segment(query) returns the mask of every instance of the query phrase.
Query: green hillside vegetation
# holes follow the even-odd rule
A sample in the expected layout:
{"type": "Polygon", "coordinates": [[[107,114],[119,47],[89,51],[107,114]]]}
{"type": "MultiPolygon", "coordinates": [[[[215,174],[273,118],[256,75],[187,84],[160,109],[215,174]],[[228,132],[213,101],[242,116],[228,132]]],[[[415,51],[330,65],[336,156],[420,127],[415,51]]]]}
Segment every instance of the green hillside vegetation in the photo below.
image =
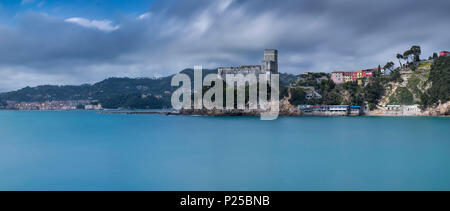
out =
{"type": "Polygon", "coordinates": [[[389,104],[394,105],[412,105],[416,103],[414,100],[413,94],[408,90],[409,89],[404,87],[401,87],[397,88],[395,93],[389,97],[389,104]]]}
{"type": "Polygon", "coordinates": [[[435,59],[434,63],[432,64],[428,81],[431,85],[431,88],[426,91],[426,93],[422,94],[421,99],[421,105],[425,108],[450,101],[450,57],[440,57],[435,59]]]}
{"type": "MultiPolygon", "coordinates": [[[[311,86],[317,88],[315,89],[319,89],[321,78],[325,78],[329,79],[330,75],[327,73],[319,72],[321,73],[315,73],[301,74],[297,76],[297,78],[296,85],[301,86],[311,86]]],[[[281,86],[281,83],[280,84],[281,86]]]]}
{"type": "Polygon", "coordinates": [[[290,90],[291,96],[291,98],[289,100],[290,104],[297,106],[297,105],[310,104],[312,103],[305,99],[306,95],[306,92],[301,88],[295,88],[290,90]]]}
{"type": "Polygon", "coordinates": [[[419,98],[422,94],[422,92],[419,88],[421,82],[420,78],[419,78],[417,73],[413,73],[409,78],[408,81],[407,88],[412,91],[412,92],[415,96],[419,96],[419,98]]]}
{"type": "MultiPolygon", "coordinates": [[[[316,79],[310,79],[306,80],[303,80],[297,83],[303,86],[308,85],[314,87],[316,91],[322,95],[322,99],[311,99],[309,100],[305,99],[306,95],[306,90],[300,87],[292,88],[290,90],[291,97],[289,100],[290,103],[295,106],[300,105],[314,105],[318,104],[337,105],[341,104],[342,102],[341,90],[336,88],[336,84],[331,80],[327,79],[328,80],[322,80],[318,83],[316,79]]],[[[280,97],[288,96],[287,87],[283,87],[285,88],[280,88],[280,97]]],[[[319,73],[321,78],[323,76],[322,73],[319,73]]]]}
{"type": "Polygon", "coordinates": [[[155,109],[168,108],[170,104],[166,99],[159,99],[155,97],[136,93],[132,94],[123,94],[114,96],[110,98],[100,100],[100,102],[104,108],[111,109],[120,109],[118,108],[125,109],[155,109]]]}
{"type": "Polygon", "coordinates": [[[279,78],[280,86],[289,86],[291,84],[296,82],[298,78],[298,76],[291,74],[283,73],[279,73],[279,78]]]}
{"type": "Polygon", "coordinates": [[[349,99],[344,103],[348,105],[353,105],[362,106],[364,103],[364,97],[365,93],[364,92],[364,88],[358,85],[357,82],[347,82],[342,85],[342,86],[344,90],[346,90],[349,94],[349,99]]]}
{"type": "Polygon", "coordinates": [[[280,84],[279,94],[279,98],[280,100],[284,98],[289,96],[289,88],[285,86],[281,86],[280,84]]]}
{"type": "Polygon", "coordinates": [[[16,91],[0,94],[0,99],[5,100],[28,102],[59,101],[57,100],[74,100],[97,99],[102,99],[117,95],[140,93],[164,94],[164,92],[173,90],[170,86],[170,78],[155,79],[143,78],[138,79],[124,78],[110,78],[93,85],[69,86],[57,86],[47,85],[35,87],[27,87],[16,91]]]}
{"type": "Polygon", "coordinates": [[[368,84],[364,89],[364,97],[368,104],[370,110],[374,110],[378,104],[381,98],[385,93],[385,89],[381,78],[379,76],[375,78],[373,82],[368,84]]]}

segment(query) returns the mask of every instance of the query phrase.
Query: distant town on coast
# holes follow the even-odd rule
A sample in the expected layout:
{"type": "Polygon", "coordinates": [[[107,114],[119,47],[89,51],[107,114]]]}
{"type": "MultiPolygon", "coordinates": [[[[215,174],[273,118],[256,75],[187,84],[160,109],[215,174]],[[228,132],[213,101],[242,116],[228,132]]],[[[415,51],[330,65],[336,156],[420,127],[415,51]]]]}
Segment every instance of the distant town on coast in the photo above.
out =
{"type": "MultiPolygon", "coordinates": [[[[278,73],[280,77],[280,88],[281,114],[292,116],[312,115],[325,116],[367,115],[394,116],[441,116],[450,114],[450,52],[445,50],[421,59],[421,46],[413,46],[404,52],[400,52],[396,55],[397,61],[387,61],[386,64],[359,70],[331,70],[331,73],[319,72],[306,72],[299,75],[280,73],[278,69],[278,50],[264,50],[264,59],[260,65],[244,65],[236,67],[220,67],[216,69],[203,70],[203,75],[215,73],[224,80],[226,74],[259,74],[264,73],[271,74],[278,73]]],[[[64,86],[46,85],[35,87],[28,87],[15,91],[0,94],[0,109],[17,110],[108,110],[171,109],[170,96],[177,87],[170,86],[172,76],[157,78],[110,78],[92,85],[88,84],[77,86],[64,86]]],[[[218,111],[211,113],[195,110],[185,111],[181,114],[228,115],[253,115],[255,111],[218,111]]],[[[193,77],[193,69],[186,69],[180,72],[193,77]]]]}

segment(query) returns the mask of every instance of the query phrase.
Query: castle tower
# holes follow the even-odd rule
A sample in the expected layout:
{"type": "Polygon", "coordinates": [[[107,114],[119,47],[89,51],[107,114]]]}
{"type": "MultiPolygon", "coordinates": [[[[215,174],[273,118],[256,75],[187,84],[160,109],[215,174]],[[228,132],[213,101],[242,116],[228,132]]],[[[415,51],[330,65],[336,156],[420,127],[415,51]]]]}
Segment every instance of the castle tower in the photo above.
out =
{"type": "Polygon", "coordinates": [[[263,66],[265,72],[268,73],[278,73],[278,51],[276,50],[271,49],[268,49],[264,50],[264,59],[262,63],[262,68],[263,66]]]}

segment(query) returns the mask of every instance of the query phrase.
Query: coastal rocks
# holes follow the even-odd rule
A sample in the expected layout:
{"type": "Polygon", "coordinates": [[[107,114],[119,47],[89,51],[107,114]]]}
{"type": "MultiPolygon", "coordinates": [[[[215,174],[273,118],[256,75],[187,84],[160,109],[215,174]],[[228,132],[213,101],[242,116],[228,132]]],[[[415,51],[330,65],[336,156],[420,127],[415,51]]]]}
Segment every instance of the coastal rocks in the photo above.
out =
{"type": "MultiPolygon", "coordinates": [[[[189,115],[210,116],[261,116],[262,113],[267,111],[258,109],[259,110],[250,110],[232,109],[234,110],[218,109],[209,110],[205,109],[184,109],[180,110],[179,115],[189,115]]],[[[297,110],[280,110],[279,115],[280,116],[299,116],[302,114],[297,110]]]]}
{"type": "Polygon", "coordinates": [[[288,98],[284,98],[286,99],[281,100],[279,105],[280,107],[280,116],[298,116],[302,115],[298,108],[290,104],[288,98]]]}
{"type": "Polygon", "coordinates": [[[426,111],[427,116],[449,116],[450,114],[450,101],[443,104],[439,104],[438,106],[434,108],[428,109],[426,111]]]}
{"type": "MultiPolygon", "coordinates": [[[[180,110],[179,115],[189,115],[212,116],[261,116],[262,113],[267,112],[267,110],[259,109],[251,109],[253,110],[247,109],[234,109],[230,110],[226,109],[211,109],[213,110],[205,109],[184,109],[180,110]]],[[[279,112],[279,116],[300,116],[301,112],[295,107],[290,104],[287,100],[281,100],[280,103],[279,108],[280,108],[279,112]]]]}
{"type": "Polygon", "coordinates": [[[232,110],[220,109],[215,109],[211,110],[205,109],[183,109],[178,113],[181,115],[190,115],[209,116],[256,116],[257,114],[258,113],[247,110],[242,110],[236,109],[232,110]]]}
{"type": "Polygon", "coordinates": [[[438,106],[438,108],[441,116],[442,115],[450,115],[450,102],[448,102],[446,103],[438,106]]]}
{"type": "Polygon", "coordinates": [[[450,102],[446,102],[448,103],[440,104],[433,108],[429,108],[425,110],[420,109],[418,105],[393,105],[381,106],[376,109],[377,110],[371,111],[369,111],[365,114],[368,116],[449,116],[450,114],[450,102]]]}

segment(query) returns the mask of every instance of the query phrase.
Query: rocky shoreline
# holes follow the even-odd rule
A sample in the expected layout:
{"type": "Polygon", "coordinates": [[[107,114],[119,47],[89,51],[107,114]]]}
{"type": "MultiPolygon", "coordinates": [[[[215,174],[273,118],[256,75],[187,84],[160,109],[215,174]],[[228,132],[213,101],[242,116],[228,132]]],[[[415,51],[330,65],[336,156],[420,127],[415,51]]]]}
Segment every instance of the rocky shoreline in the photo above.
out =
{"type": "MultiPolygon", "coordinates": [[[[235,110],[217,109],[210,110],[206,109],[183,109],[179,111],[111,111],[99,112],[102,114],[127,114],[131,115],[146,114],[155,114],[171,116],[181,116],[179,115],[188,116],[260,116],[265,110],[251,110],[233,109],[235,110]]],[[[384,108],[379,108],[373,111],[370,111],[366,113],[362,113],[360,116],[430,116],[450,116],[450,102],[447,103],[438,106],[434,108],[430,108],[423,111],[421,110],[415,110],[407,112],[400,110],[388,110],[384,108]]],[[[335,114],[329,113],[303,113],[291,105],[282,104],[280,107],[279,116],[356,116],[354,115],[343,115],[339,113],[335,114]]]]}
{"type": "MultiPolygon", "coordinates": [[[[128,114],[132,115],[145,114],[155,114],[173,116],[177,116],[181,115],[188,116],[260,116],[266,110],[251,110],[235,109],[231,110],[223,109],[182,109],[179,111],[104,111],[99,113],[104,114],[128,114]]],[[[363,112],[360,116],[435,116],[450,116],[450,102],[441,104],[433,108],[429,108],[423,111],[419,109],[417,105],[413,106],[399,106],[403,109],[394,109],[390,110],[385,107],[380,107],[373,111],[363,112]]],[[[332,113],[328,112],[322,113],[302,113],[299,109],[292,105],[286,100],[282,100],[279,107],[280,109],[278,116],[359,116],[350,114],[344,115],[341,113],[332,113]]]]}

